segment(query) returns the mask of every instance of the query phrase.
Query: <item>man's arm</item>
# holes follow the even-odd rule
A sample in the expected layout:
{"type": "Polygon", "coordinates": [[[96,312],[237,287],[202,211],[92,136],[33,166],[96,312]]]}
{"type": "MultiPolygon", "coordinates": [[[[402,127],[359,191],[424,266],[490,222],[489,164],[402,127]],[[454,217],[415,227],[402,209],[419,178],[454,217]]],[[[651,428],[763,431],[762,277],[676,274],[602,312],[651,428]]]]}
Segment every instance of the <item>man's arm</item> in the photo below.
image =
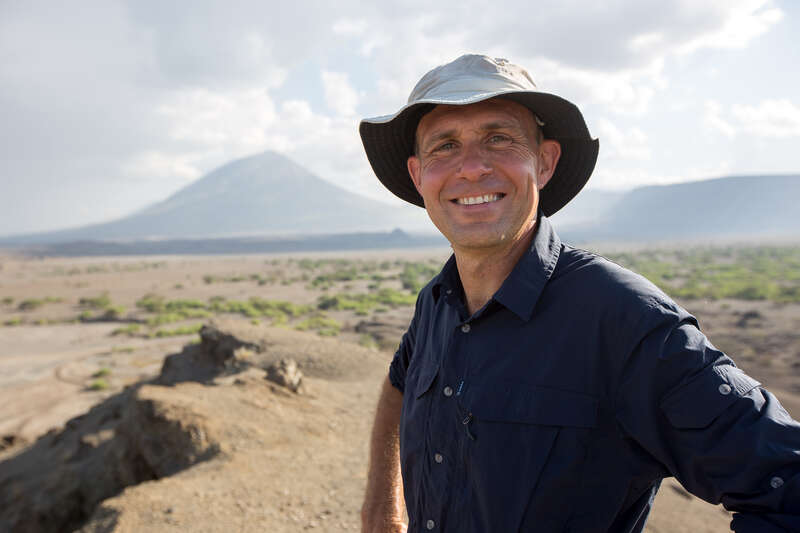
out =
{"type": "Polygon", "coordinates": [[[400,467],[399,444],[399,426],[403,395],[387,378],[384,383],[377,407],[371,438],[370,461],[365,499],[361,511],[363,533],[404,533],[408,527],[402,522],[403,510],[402,481],[400,467]]]}

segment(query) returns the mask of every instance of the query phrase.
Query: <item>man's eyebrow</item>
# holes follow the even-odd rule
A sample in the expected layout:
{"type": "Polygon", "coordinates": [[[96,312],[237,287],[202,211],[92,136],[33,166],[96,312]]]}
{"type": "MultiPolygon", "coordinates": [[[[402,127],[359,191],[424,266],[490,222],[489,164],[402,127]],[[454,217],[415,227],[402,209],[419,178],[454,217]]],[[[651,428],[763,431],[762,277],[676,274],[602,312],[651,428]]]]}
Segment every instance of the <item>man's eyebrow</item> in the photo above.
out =
{"type": "Polygon", "coordinates": [[[423,140],[422,145],[427,147],[431,144],[435,143],[442,140],[454,137],[457,133],[457,129],[450,129],[436,132],[427,138],[423,140]]]}

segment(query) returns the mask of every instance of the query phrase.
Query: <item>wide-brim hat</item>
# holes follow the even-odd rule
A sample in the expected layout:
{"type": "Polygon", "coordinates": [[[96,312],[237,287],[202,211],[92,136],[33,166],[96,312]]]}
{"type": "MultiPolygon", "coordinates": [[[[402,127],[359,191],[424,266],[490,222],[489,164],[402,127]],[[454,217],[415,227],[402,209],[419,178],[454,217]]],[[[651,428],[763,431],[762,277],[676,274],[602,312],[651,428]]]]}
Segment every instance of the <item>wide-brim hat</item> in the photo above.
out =
{"type": "Polygon", "coordinates": [[[395,114],[363,119],[359,126],[360,135],[369,161],[377,177],[397,197],[424,208],[424,201],[416,189],[407,170],[407,160],[414,152],[416,128],[422,116],[438,105],[467,105],[498,97],[514,101],[528,107],[536,116],[546,138],[558,141],[561,146],[561,155],[553,175],[540,192],[539,208],[548,216],[556,212],[569,202],[586,184],[595,166],[599,147],[598,139],[592,139],[580,110],[572,103],[556,95],[539,91],[526,70],[503,59],[495,59],[481,55],[463,55],[452,62],[435,68],[424,75],[411,92],[406,105],[395,114]]]}

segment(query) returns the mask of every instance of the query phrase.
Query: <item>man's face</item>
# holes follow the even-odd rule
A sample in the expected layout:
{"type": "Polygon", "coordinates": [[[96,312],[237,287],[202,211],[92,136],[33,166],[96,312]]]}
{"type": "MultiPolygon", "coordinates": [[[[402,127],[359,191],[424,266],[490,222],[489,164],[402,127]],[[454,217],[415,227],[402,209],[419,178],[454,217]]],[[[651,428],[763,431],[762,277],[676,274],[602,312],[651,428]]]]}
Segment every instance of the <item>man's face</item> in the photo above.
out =
{"type": "Polygon", "coordinates": [[[522,239],[533,226],[538,205],[538,192],[551,177],[560,155],[560,145],[555,141],[547,140],[537,144],[537,128],[532,113],[523,105],[507,100],[494,99],[464,106],[439,105],[423,117],[417,128],[418,154],[408,158],[408,170],[431,219],[456,250],[499,248],[512,245],[522,239]]]}

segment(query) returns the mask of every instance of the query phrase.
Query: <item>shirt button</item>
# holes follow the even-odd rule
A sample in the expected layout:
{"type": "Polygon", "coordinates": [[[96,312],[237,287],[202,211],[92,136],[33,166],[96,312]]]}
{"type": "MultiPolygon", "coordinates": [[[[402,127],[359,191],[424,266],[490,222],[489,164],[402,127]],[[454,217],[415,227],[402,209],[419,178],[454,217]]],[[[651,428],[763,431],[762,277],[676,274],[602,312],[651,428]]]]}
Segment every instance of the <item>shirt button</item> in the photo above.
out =
{"type": "Polygon", "coordinates": [[[429,531],[430,530],[434,529],[435,525],[435,522],[432,520],[428,520],[426,523],[426,527],[429,531]]]}
{"type": "Polygon", "coordinates": [[[726,383],[722,383],[718,388],[719,393],[723,395],[729,395],[732,390],[731,386],[726,383]]]}
{"type": "Polygon", "coordinates": [[[439,464],[443,462],[443,457],[441,454],[437,453],[434,456],[434,458],[435,462],[439,464]]]}
{"type": "Polygon", "coordinates": [[[448,397],[452,396],[453,392],[453,390],[450,386],[446,386],[443,390],[443,394],[447,397],[448,397]]]}
{"type": "Polygon", "coordinates": [[[467,333],[470,331],[471,327],[469,323],[466,323],[461,326],[461,330],[463,333],[467,333]]]}
{"type": "Polygon", "coordinates": [[[452,295],[452,289],[447,289],[446,292],[446,294],[450,295],[451,293],[452,295]]]}
{"type": "Polygon", "coordinates": [[[782,478],[777,476],[774,476],[770,481],[770,486],[775,489],[777,489],[783,486],[784,482],[782,478]]]}

